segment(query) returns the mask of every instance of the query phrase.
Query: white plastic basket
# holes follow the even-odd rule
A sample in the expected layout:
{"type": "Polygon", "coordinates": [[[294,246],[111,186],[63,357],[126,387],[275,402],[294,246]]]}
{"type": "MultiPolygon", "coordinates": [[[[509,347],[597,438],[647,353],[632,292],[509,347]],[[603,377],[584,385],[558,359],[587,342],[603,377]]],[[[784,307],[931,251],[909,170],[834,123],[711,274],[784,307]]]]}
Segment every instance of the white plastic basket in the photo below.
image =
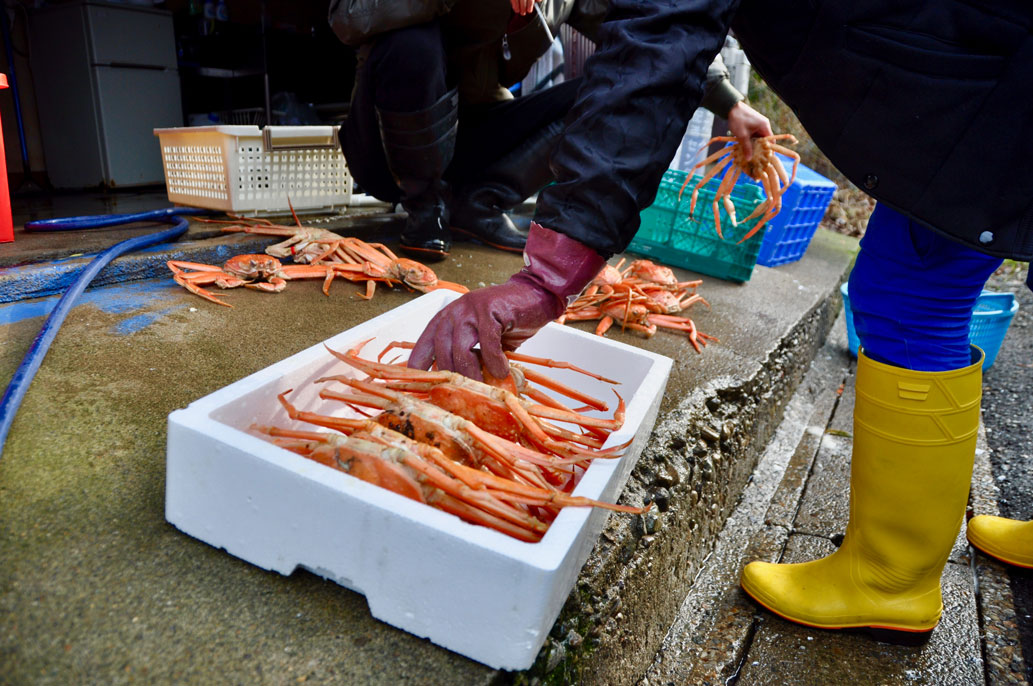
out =
{"type": "Polygon", "coordinates": [[[291,204],[296,212],[328,212],[347,206],[351,199],[353,182],[339,144],[337,126],[268,126],[262,129],[251,124],[153,129],[159,138],[168,196],[173,204],[213,209],[241,215],[272,215],[289,213],[291,204]]]}

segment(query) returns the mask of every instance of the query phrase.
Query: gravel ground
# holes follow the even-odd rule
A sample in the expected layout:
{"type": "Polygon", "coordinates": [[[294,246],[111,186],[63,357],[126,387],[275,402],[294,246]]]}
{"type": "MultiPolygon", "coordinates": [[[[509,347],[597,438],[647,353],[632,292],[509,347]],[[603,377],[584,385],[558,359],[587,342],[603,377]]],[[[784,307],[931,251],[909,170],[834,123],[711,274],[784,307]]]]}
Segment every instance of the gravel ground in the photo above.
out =
{"type": "MultiPolygon", "coordinates": [[[[984,374],[983,416],[991,457],[993,475],[1000,490],[999,505],[1002,516],[1024,520],[1033,519],[1033,444],[1030,437],[1030,394],[1033,389],[1033,293],[1025,285],[1027,265],[1007,262],[991,279],[987,286],[990,290],[1015,293],[1019,306],[993,367],[984,374]]],[[[1033,571],[1010,569],[1010,578],[1018,619],[1027,680],[1033,680],[1033,571]]]]}

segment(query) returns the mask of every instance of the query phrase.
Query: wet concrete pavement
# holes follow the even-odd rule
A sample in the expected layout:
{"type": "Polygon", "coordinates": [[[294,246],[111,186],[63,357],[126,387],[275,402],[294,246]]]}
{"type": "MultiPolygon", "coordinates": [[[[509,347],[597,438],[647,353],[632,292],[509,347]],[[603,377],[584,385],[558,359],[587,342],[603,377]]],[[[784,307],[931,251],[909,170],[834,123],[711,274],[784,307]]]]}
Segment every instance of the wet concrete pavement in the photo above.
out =
{"type": "MultiPolygon", "coordinates": [[[[748,559],[804,559],[831,549],[845,525],[853,362],[847,353],[837,287],[848,272],[857,241],[820,230],[802,261],[773,269],[759,267],[746,285],[706,278],[700,290],[713,307],[691,312],[700,329],[722,339],[698,355],[677,335],[660,333],[648,340],[615,331],[614,337],[676,360],[652,438],[630,479],[622,503],[657,503],[648,517],[611,516],[534,668],[522,673],[497,672],[370,618],[363,597],[301,569],[287,577],[259,569],[177,531],[164,520],[165,419],[170,411],[412,298],[401,290],[380,289],[372,302],[354,297],[355,286],[336,284],[328,299],[315,283],[292,283],[278,296],[240,290],[229,297],[235,308],[219,308],[184,292],[162,273],[164,258],[180,255],[203,261],[260,248],[271,241],[238,235],[216,236],[210,225],[195,224],[186,239],[143,256],[120,260],[108,285],[87,294],[71,314],[20,409],[0,460],[0,672],[10,684],[147,683],[503,684],[508,683],[661,684],[1026,683],[1006,572],[957,546],[945,576],[947,612],[932,641],[923,648],[886,647],[862,636],[843,636],[799,628],[756,610],[737,589],[738,570],[748,559]]],[[[30,272],[38,284],[65,269],[54,262],[116,239],[92,233],[78,243],[18,234],[14,246],[0,246],[0,294],[19,293],[0,308],[0,376],[9,378],[36,335],[48,302],[39,288],[16,291],[30,272]]],[[[503,280],[520,265],[520,256],[459,243],[451,259],[434,267],[440,277],[476,287],[503,280]]],[[[371,239],[390,239],[397,216],[377,207],[318,225],[371,239]]],[[[973,511],[988,512],[997,506],[985,458],[974,480],[973,511]]]]}

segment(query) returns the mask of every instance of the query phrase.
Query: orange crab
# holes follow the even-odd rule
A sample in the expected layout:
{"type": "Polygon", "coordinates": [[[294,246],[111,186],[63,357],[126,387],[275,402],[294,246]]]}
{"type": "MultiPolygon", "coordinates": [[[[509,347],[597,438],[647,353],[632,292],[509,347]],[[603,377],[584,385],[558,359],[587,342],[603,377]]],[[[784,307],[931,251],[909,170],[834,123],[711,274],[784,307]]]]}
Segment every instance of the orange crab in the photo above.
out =
{"type": "Polygon", "coordinates": [[[697,302],[709,308],[709,304],[696,290],[702,280],[680,281],[669,267],[644,259],[635,260],[623,270],[624,258],[615,266],[606,265],[581,296],[568,306],[557,322],[601,320],[594,333],[602,336],[618,321],[623,329],[630,328],[650,337],[660,328],[684,332],[697,352],[711,340],[718,340],[699,331],[691,319],[677,315],[697,302]]]}
{"type": "Polygon", "coordinates": [[[439,280],[431,268],[417,261],[399,257],[383,244],[366,242],[354,237],[345,237],[324,229],[303,226],[294,214],[297,226],[282,226],[263,220],[247,225],[239,218],[231,225],[223,228],[223,232],[244,232],[254,234],[286,237],[282,241],[266,248],[266,254],[279,258],[291,257],[297,263],[307,263],[313,265],[335,265],[336,273],[352,281],[366,281],[365,300],[373,297],[377,281],[391,285],[399,283],[414,290],[425,292],[442,288],[464,293],[469,290],[460,284],[439,280]]]}
{"type": "Polygon", "coordinates": [[[457,283],[439,280],[433,270],[425,264],[406,258],[399,258],[383,243],[369,243],[353,237],[344,237],[335,249],[341,253],[343,265],[339,269],[369,276],[366,293],[363,297],[367,299],[373,297],[376,281],[384,281],[390,284],[397,282],[415,290],[426,292],[442,288],[462,293],[468,292],[468,288],[457,283]]]}
{"type": "MultiPolygon", "coordinates": [[[[348,365],[342,374],[318,379],[314,383],[339,382],[347,388],[343,393],[324,388],[317,394],[321,400],[345,404],[356,412],[350,417],[337,407],[327,413],[297,407],[288,400],[291,388],[276,395],[289,421],[306,423],[322,430],[254,424],[249,429],[272,443],[324,465],[416,501],[449,512],[470,523],[488,527],[528,543],[539,541],[564,507],[597,507],[623,513],[642,514],[651,508],[620,505],[571,494],[593,459],[619,458],[632,440],[604,448],[605,439],[623,423],[623,401],[610,417],[593,417],[560,407],[544,407],[524,398],[525,387],[519,395],[447,372],[409,369],[403,362],[392,364],[358,356],[367,341],[358,342],[346,352],[329,351],[348,365]],[[581,431],[563,429],[557,422],[575,424],[581,431]],[[367,378],[354,378],[355,371],[367,378]]],[[[608,383],[617,383],[568,363],[511,354],[526,363],[575,370],[608,383]]],[[[412,348],[408,342],[392,342],[384,351],[412,348]]],[[[524,384],[511,377],[513,389],[524,384]]]]}
{"type": "Polygon", "coordinates": [[[324,293],[328,294],[329,286],[336,272],[330,265],[283,265],[276,258],[261,254],[244,254],[230,258],[221,267],[189,261],[168,261],[167,265],[173,273],[173,279],[189,291],[216,304],[232,307],[229,303],[223,301],[201,285],[213,284],[225,290],[242,286],[267,292],[280,293],[286,286],[286,281],[307,278],[324,278],[324,293]]]}
{"type": "MultiPolygon", "coordinates": [[[[706,145],[718,142],[726,142],[730,144],[695,165],[691,172],[714,162],[714,166],[696,184],[692,191],[689,215],[693,216],[699,189],[711,179],[723,173],[713,200],[713,215],[718,236],[723,238],[719,214],[718,202],[722,203],[734,227],[739,224],[730,195],[740,175],[744,174],[760,183],[767,196],[741,224],[760,215],[761,219],[739,240],[740,244],[754,235],[781,210],[781,197],[794,180],[800,159],[799,154],[776,142],[782,140],[794,145],[798,142],[792,134],[781,134],[752,139],[752,157],[746,161],[742,146],[736,137],[726,136],[712,138],[706,145]],[[787,173],[776,154],[776,151],[794,160],[791,174],[787,173]]],[[[690,172],[679,191],[679,198],[692,177],[690,172]]]]}

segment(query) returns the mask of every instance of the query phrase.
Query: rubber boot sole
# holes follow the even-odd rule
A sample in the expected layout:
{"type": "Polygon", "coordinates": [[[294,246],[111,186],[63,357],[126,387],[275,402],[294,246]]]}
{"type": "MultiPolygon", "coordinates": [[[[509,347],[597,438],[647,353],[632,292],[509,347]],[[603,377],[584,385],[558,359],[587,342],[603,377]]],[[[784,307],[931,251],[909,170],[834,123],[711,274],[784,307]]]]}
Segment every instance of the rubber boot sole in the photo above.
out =
{"type": "Polygon", "coordinates": [[[1033,565],[1022,563],[1008,559],[997,554],[987,551],[975,543],[971,539],[967,539],[970,545],[984,555],[985,555],[1002,563],[1019,568],[1026,569],[1033,569],[1033,565]]]}
{"type": "Polygon", "coordinates": [[[934,628],[916,630],[907,628],[877,625],[826,626],[809,623],[787,616],[770,607],[759,600],[743,588],[743,592],[758,606],[785,620],[801,626],[828,631],[837,631],[849,633],[859,633],[868,635],[880,642],[905,646],[921,646],[928,642],[934,628]]]}

